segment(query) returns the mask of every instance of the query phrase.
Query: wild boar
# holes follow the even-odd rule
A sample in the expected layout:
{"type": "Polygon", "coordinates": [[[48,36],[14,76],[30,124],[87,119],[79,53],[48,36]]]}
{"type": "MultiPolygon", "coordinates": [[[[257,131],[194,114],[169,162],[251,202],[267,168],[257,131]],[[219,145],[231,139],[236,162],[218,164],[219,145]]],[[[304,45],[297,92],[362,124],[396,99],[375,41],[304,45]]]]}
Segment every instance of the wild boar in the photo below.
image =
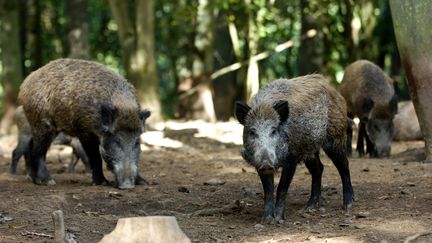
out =
{"type": "Polygon", "coordinates": [[[18,98],[24,109],[32,130],[32,146],[30,154],[30,176],[35,184],[55,184],[47,170],[44,157],[51,142],[59,132],[63,132],[71,136],[78,137],[89,159],[91,165],[93,182],[98,185],[103,184],[110,184],[103,175],[102,166],[102,158],[107,164],[108,169],[113,172],[117,186],[122,189],[133,188],[135,184],[142,184],[146,181],[139,175],[140,149],[140,135],[143,131],[145,121],[150,115],[149,111],[141,109],[134,87],[118,74],[103,65],[94,62],[75,59],[59,59],[51,62],[30,74],[21,85],[18,98]]]}
{"type": "MultiPolygon", "coordinates": [[[[360,60],[351,64],[346,68],[340,88],[340,92],[347,102],[348,117],[352,118],[356,115],[360,120],[357,146],[357,150],[360,156],[364,156],[364,140],[366,140],[367,153],[372,157],[380,157],[389,156],[391,151],[391,145],[393,134],[393,119],[397,111],[397,97],[394,86],[393,80],[386,75],[378,66],[367,60],[360,60]]],[[[348,153],[351,153],[351,136],[348,134],[348,153]]]]}
{"type": "Polygon", "coordinates": [[[244,125],[242,156],[248,163],[256,167],[264,189],[264,209],[263,220],[267,223],[278,222],[284,219],[285,203],[288,188],[295,172],[297,164],[303,160],[312,176],[312,186],[310,198],[305,208],[312,208],[319,204],[321,192],[321,180],[324,167],[319,156],[320,148],[322,148],[330,158],[338,170],[343,184],[343,204],[345,209],[352,208],[353,194],[349,169],[349,163],[345,152],[346,148],[346,132],[348,121],[346,114],[346,105],[342,96],[332,87],[326,81],[322,75],[315,74],[289,79],[279,79],[271,82],[264,87],[252,98],[248,105],[238,101],[235,106],[235,114],[239,122],[244,125]],[[276,204],[273,203],[274,183],[274,175],[279,167],[282,167],[282,174],[277,190],[276,204]]]}

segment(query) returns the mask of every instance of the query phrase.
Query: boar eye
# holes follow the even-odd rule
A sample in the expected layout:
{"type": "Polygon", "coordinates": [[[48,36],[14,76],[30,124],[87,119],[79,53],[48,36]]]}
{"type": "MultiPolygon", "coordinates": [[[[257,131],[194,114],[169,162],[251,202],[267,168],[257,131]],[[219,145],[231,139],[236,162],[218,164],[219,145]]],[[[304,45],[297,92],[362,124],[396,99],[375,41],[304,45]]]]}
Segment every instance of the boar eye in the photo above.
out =
{"type": "Polygon", "coordinates": [[[257,134],[255,130],[253,129],[252,129],[248,131],[248,135],[254,138],[257,137],[257,134]]]}
{"type": "Polygon", "coordinates": [[[271,136],[275,136],[277,132],[277,128],[276,127],[272,127],[271,130],[270,134],[271,136]]]}

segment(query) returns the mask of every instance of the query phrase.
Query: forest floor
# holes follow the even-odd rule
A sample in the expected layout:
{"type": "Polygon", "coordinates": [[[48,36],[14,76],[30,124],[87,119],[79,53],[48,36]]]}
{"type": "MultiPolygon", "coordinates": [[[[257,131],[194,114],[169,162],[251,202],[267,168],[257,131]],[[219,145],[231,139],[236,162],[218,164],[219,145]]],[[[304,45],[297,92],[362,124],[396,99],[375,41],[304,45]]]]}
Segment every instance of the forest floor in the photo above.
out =
{"type": "MultiPolygon", "coordinates": [[[[67,149],[62,147],[49,153],[47,167],[57,184],[53,186],[38,186],[33,184],[25,174],[23,160],[19,165],[18,176],[9,175],[10,152],[16,144],[15,136],[0,137],[1,150],[0,165],[0,242],[40,242],[53,241],[48,237],[54,235],[51,213],[59,208],[64,212],[66,229],[80,242],[96,242],[113,230],[118,218],[155,215],[175,215],[180,227],[193,242],[402,242],[411,236],[417,237],[413,242],[432,242],[432,163],[421,163],[423,142],[398,142],[393,145],[391,158],[381,159],[359,158],[355,156],[350,159],[351,176],[356,199],[351,212],[347,213],[342,210],[342,198],[340,177],[329,159],[323,155],[322,159],[325,168],[323,176],[322,207],[315,211],[305,213],[303,209],[309,197],[311,178],[304,165],[299,165],[289,190],[286,209],[286,221],[282,224],[271,225],[261,224],[261,216],[263,208],[263,195],[260,181],[254,169],[246,164],[240,156],[241,127],[234,122],[211,124],[199,122],[168,122],[164,132],[149,132],[144,135],[140,173],[152,183],[147,186],[138,186],[132,190],[119,190],[113,187],[91,185],[91,175],[84,173],[84,168],[80,162],[74,173],[65,173],[67,159],[61,158],[67,149]],[[214,184],[206,185],[211,178],[214,184]]],[[[106,170],[105,175],[112,180],[112,174],[106,170]]]]}

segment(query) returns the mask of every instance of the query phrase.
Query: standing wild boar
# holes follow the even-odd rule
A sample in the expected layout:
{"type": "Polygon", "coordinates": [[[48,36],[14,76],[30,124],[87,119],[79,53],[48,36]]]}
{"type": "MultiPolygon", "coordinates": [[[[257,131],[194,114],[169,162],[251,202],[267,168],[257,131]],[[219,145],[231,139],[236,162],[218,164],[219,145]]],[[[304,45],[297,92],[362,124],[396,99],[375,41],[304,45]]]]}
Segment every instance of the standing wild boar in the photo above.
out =
{"type": "Polygon", "coordinates": [[[305,208],[312,208],[319,204],[321,192],[321,182],[323,167],[319,157],[320,148],[323,148],[338,170],[343,184],[343,204],[345,209],[351,209],[353,198],[353,191],[351,183],[348,161],[345,151],[346,147],[346,132],[347,126],[346,107],[345,102],[340,94],[328,84],[322,75],[315,74],[291,79],[278,79],[266,85],[253,97],[248,105],[237,102],[235,108],[235,113],[238,120],[244,126],[242,156],[247,162],[256,167],[264,189],[264,211],[263,220],[267,223],[284,219],[285,203],[288,188],[299,162],[303,160],[312,176],[312,188],[310,198],[305,208]],[[274,181],[274,175],[278,167],[282,167],[282,174],[277,190],[276,204],[273,203],[274,181]]]}
{"type": "MultiPolygon", "coordinates": [[[[15,148],[12,153],[12,159],[10,169],[10,174],[16,174],[17,166],[20,158],[24,155],[26,164],[27,171],[30,171],[28,165],[32,134],[31,133],[31,128],[26,117],[22,106],[18,106],[15,112],[14,118],[18,128],[18,142],[15,148]]],[[[69,163],[68,170],[70,172],[74,171],[76,165],[78,160],[82,160],[85,166],[87,173],[91,171],[90,165],[86,154],[77,138],[73,138],[63,133],[61,133],[54,139],[53,144],[58,144],[71,146],[73,150],[73,157],[71,162],[69,163]]]]}
{"type": "Polygon", "coordinates": [[[140,152],[140,135],[143,131],[145,121],[150,115],[150,111],[142,111],[134,87],[123,78],[103,65],[88,61],[72,59],[60,59],[51,62],[32,73],[26,78],[20,88],[19,98],[32,129],[32,146],[30,156],[30,176],[35,184],[54,184],[46,168],[45,161],[45,155],[51,142],[59,132],[78,137],[91,163],[93,183],[98,184],[108,183],[103,174],[102,167],[102,159],[106,161],[108,169],[113,171],[117,186],[122,189],[133,188],[135,184],[142,184],[146,181],[139,175],[138,171],[140,152]]]}
{"type": "MultiPolygon", "coordinates": [[[[381,157],[390,155],[393,132],[393,119],[397,111],[397,96],[393,84],[393,80],[386,75],[379,67],[367,60],[360,60],[351,64],[347,67],[340,87],[340,91],[347,103],[348,117],[352,118],[356,115],[360,120],[357,147],[360,156],[364,156],[364,138],[366,141],[367,153],[372,157],[381,157]]],[[[348,130],[347,150],[348,154],[352,154],[351,144],[352,134],[352,130],[348,130]]]]}

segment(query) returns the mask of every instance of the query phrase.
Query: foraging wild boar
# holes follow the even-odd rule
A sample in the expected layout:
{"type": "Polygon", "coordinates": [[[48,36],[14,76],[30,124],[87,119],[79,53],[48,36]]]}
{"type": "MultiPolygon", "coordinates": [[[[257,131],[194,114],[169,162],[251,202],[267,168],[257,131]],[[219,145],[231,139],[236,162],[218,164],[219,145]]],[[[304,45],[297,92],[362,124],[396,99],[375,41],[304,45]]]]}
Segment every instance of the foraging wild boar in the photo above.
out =
{"type": "MultiPolygon", "coordinates": [[[[28,166],[31,140],[32,137],[30,125],[24,113],[22,105],[16,109],[14,118],[18,128],[18,142],[15,148],[12,153],[12,159],[10,169],[10,174],[16,174],[17,166],[20,158],[24,155],[25,157],[26,167],[27,171],[30,171],[28,166]]],[[[54,140],[52,144],[58,144],[71,146],[73,150],[73,157],[71,162],[69,163],[68,170],[70,172],[74,171],[77,162],[81,159],[85,166],[87,172],[90,172],[91,170],[87,155],[85,153],[81,145],[81,144],[77,138],[73,138],[61,132],[54,140]]]]}
{"type": "MultiPolygon", "coordinates": [[[[364,138],[366,141],[367,152],[372,157],[378,157],[389,156],[391,151],[391,145],[393,134],[393,119],[397,111],[397,96],[395,92],[393,80],[386,75],[380,68],[371,62],[366,60],[360,60],[351,64],[347,67],[340,87],[340,91],[347,103],[348,117],[352,118],[356,115],[360,120],[357,147],[360,156],[364,156],[364,138]]],[[[351,145],[352,131],[348,131],[347,150],[348,154],[352,153],[351,145]]]]}
{"type": "Polygon", "coordinates": [[[343,204],[345,209],[352,208],[353,195],[348,162],[346,154],[346,131],[348,122],[346,115],[346,105],[341,95],[332,87],[328,84],[323,76],[315,74],[289,79],[278,79],[266,85],[251,100],[249,105],[237,102],[235,108],[235,113],[239,122],[244,126],[242,156],[248,163],[256,167],[264,189],[264,211],[263,220],[267,223],[284,219],[285,203],[288,188],[295,172],[298,163],[303,160],[312,176],[312,186],[311,195],[306,208],[312,208],[319,204],[321,192],[321,182],[323,167],[319,157],[321,147],[331,159],[338,170],[343,184],[343,204]],[[273,203],[274,181],[274,175],[278,167],[282,167],[282,174],[277,190],[276,204],[273,203]]]}
{"type": "Polygon", "coordinates": [[[394,125],[394,135],[393,140],[398,141],[402,141],[419,140],[423,139],[418,119],[415,111],[414,106],[412,101],[406,101],[398,103],[398,113],[395,117],[393,121],[394,125]]]}
{"type": "Polygon", "coordinates": [[[113,172],[117,186],[122,189],[133,188],[135,184],[144,184],[145,180],[139,175],[140,135],[143,131],[145,121],[150,115],[149,111],[142,111],[134,87],[118,74],[104,66],[95,62],[73,59],[59,59],[49,63],[29,75],[20,87],[19,98],[32,129],[32,145],[29,163],[31,167],[30,174],[34,184],[54,184],[46,168],[44,157],[51,142],[59,131],[75,137],[78,137],[89,159],[92,170],[92,179],[95,184],[109,184],[102,172],[102,159],[106,161],[108,169],[113,172]]]}

